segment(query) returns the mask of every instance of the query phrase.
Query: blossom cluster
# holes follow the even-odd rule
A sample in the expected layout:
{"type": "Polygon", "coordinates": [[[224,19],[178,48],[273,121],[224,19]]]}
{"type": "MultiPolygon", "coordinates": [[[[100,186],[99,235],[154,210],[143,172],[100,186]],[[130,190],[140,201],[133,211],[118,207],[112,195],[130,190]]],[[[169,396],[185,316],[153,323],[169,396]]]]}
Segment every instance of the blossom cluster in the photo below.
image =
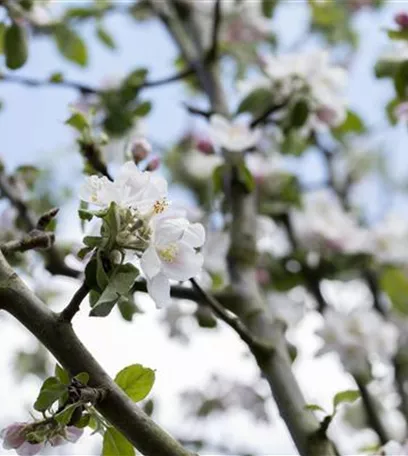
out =
{"type": "Polygon", "coordinates": [[[254,80],[242,81],[241,86],[242,94],[248,94],[253,91],[260,88],[269,90],[271,94],[271,102],[278,104],[284,102],[285,106],[281,109],[276,111],[275,116],[277,120],[287,117],[287,109],[299,100],[306,101],[309,113],[306,123],[302,128],[306,135],[311,129],[320,129],[328,126],[333,127],[340,125],[346,118],[346,101],[343,95],[346,82],[346,72],[343,68],[331,66],[328,53],[324,51],[316,51],[306,53],[281,55],[272,57],[264,56],[264,75],[254,80]]]}
{"type": "Polygon", "coordinates": [[[105,177],[89,176],[81,189],[80,196],[82,200],[100,208],[107,209],[114,203],[116,210],[115,215],[118,228],[115,241],[112,248],[122,252],[132,251],[139,260],[141,268],[146,277],[149,293],[159,307],[170,302],[170,280],[183,281],[195,276],[200,272],[203,262],[203,255],[196,250],[204,245],[205,233],[203,226],[199,223],[190,223],[183,212],[171,208],[167,195],[167,183],[165,179],[148,171],[142,171],[132,162],[127,162],[121,167],[115,180],[111,181],[105,177]]]}
{"type": "MultiPolygon", "coordinates": [[[[48,444],[54,447],[60,446],[69,443],[75,443],[83,435],[83,430],[73,426],[63,426],[56,429],[48,429],[48,435],[43,435],[44,439],[38,439],[39,433],[34,431],[33,433],[36,423],[22,423],[18,422],[12,424],[5,428],[0,432],[0,436],[3,440],[3,449],[15,449],[18,455],[23,456],[32,456],[38,453],[48,444]]],[[[48,428],[46,425],[44,428],[48,428]]]]}
{"type": "Polygon", "coordinates": [[[398,329],[391,323],[384,321],[380,315],[373,310],[363,309],[359,308],[349,313],[339,312],[333,309],[327,309],[324,314],[324,323],[323,327],[315,332],[325,341],[323,346],[318,352],[318,356],[333,351],[338,354],[345,368],[349,371],[355,374],[364,373],[368,362],[374,359],[378,359],[386,362],[390,361],[396,352],[398,344],[398,329]]]}

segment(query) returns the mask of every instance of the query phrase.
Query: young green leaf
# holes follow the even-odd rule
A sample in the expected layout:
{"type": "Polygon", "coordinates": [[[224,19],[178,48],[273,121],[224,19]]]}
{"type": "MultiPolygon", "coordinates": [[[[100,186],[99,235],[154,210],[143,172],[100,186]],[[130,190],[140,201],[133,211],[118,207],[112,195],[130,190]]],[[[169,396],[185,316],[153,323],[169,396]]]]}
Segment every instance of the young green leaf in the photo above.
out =
{"type": "Polygon", "coordinates": [[[38,397],[34,404],[34,409],[38,411],[45,411],[64,394],[67,390],[67,386],[60,382],[58,378],[54,377],[50,377],[46,379],[42,386],[38,397]]]}
{"type": "Polygon", "coordinates": [[[83,67],[87,65],[88,61],[88,54],[86,45],[82,38],[78,35],[76,31],[64,24],[61,24],[54,28],[54,36],[58,49],[63,56],[72,62],[78,65],[83,67]]]}
{"type": "Polygon", "coordinates": [[[248,94],[240,103],[237,109],[237,114],[248,112],[256,116],[261,114],[271,107],[273,100],[271,91],[267,88],[258,88],[248,94]]]}
{"type": "Polygon", "coordinates": [[[78,408],[78,404],[71,404],[65,408],[60,412],[54,416],[58,423],[66,425],[70,422],[74,412],[78,408]]]}
{"type": "Polygon", "coordinates": [[[58,364],[56,364],[54,374],[56,378],[58,378],[61,383],[68,386],[70,383],[71,382],[69,373],[65,370],[58,364]]]}
{"type": "Polygon", "coordinates": [[[133,447],[129,441],[118,431],[112,427],[106,430],[104,434],[103,441],[102,456],[135,456],[135,451],[133,447]]]}
{"type": "Polygon", "coordinates": [[[90,126],[89,122],[85,115],[79,112],[74,112],[65,122],[65,124],[69,125],[74,128],[79,132],[81,133],[85,130],[89,128],[90,126]]]}
{"type": "Polygon", "coordinates": [[[152,105],[150,101],[145,101],[141,103],[133,110],[133,115],[137,117],[143,117],[147,115],[151,111],[152,107],[152,105]]]}
{"type": "Polygon", "coordinates": [[[360,392],[357,390],[346,390],[336,394],[333,399],[333,406],[335,410],[337,408],[339,404],[344,403],[351,403],[357,400],[360,396],[360,392]]]}
{"type": "Polygon", "coordinates": [[[151,369],[138,364],[134,364],[123,369],[115,376],[115,381],[135,403],[136,402],[140,401],[146,397],[152,389],[155,379],[155,372],[151,369]]]}
{"type": "Polygon", "coordinates": [[[99,24],[96,29],[96,34],[101,43],[102,43],[107,47],[110,49],[114,50],[116,48],[116,44],[112,36],[102,25],[103,24],[99,24]]]}
{"type": "Polygon", "coordinates": [[[290,126],[295,128],[299,128],[303,126],[306,122],[308,118],[309,114],[309,108],[307,102],[304,100],[298,100],[293,107],[290,114],[290,126]]]}
{"type": "Polygon", "coordinates": [[[89,380],[89,374],[85,372],[80,372],[82,373],[77,374],[74,378],[80,382],[81,384],[86,385],[88,384],[89,380]]]}
{"type": "Polygon", "coordinates": [[[322,412],[326,413],[326,411],[320,406],[316,404],[309,404],[305,406],[305,410],[316,411],[322,412]]]}
{"type": "Polygon", "coordinates": [[[22,67],[25,63],[28,57],[28,43],[27,32],[24,26],[14,22],[7,28],[4,34],[4,46],[6,61],[6,66],[10,69],[14,70],[22,67]]]}
{"type": "Polygon", "coordinates": [[[6,26],[4,23],[0,23],[0,54],[3,54],[4,52],[4,39],[6,30],[6,26]]]}
{"type": "Polygon", "coordinates": [[[108,315],[121,296],[127,296],[133,284],[139,273],[138,269],[133,265],[129,263],[119,266],[113,275],[109,280],[108,284],[93,307],[90,313],[91,316],[98,316],[103,317],[108,315]]]}

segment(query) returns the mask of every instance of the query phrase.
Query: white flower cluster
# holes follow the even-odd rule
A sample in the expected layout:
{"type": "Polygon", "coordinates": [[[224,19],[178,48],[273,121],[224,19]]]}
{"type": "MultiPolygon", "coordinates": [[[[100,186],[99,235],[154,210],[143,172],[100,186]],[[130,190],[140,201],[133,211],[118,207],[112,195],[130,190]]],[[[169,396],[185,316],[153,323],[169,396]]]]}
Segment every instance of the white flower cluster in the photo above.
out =
{"type": "MultiPolygon", "coordinates": [[[[284,101],[301,99],[307,102],[310,113],[303,129],[306,133],[311,129],[318,129],[328,126],[339,126],[346,118],[346,101],[343,95],[346,83],[346,71],[342,68],[332,66],[329,61],[329,54],[325,51],[315,51],[301,54],[289,54],[265,58],[265,66],[264,71],[265,75],[254,81],[245,81],[241,83],[242,91],[247,94],[252,91],[261,88],[269,89],[277,104],[284,101]]],[[[285,114],[285,108],[276,112],[277,118],[285,114]]]]}
{"type": "Polygon", "coordinates": [[[373,310],[362,309],[360,308],[347,313],[339,312],[333,309],[327,309],[324,314],[324,326],[315,332],[324,340],[324,345],[316,354],[321,355],[331,351],[337,352],[345,368],[349,371],[356,374],[365,369],[367,362],[376,359],[388,362],[396,353],[398,341],[398,329],[392,324],[383,320],[381,316],[373,310]]]}
{"type": "Polygon", "coordinates": [[[338,199],[334,194],[326,190],[320,190],[306,194],[302,211],[293,211],[292,216],[295,234],[300,245],[309,250],[313,250],[320,253],[336,253],[355,254],[362,253],[374,255],[379,263],[400,264],[408,264],[408,222],[395,214],[390,214],[380,223],[371,228],[361,227],[351,213],[347,212],[342,208],[338,199]]]}
{"type": "Polygon", "coordinates": [[[170,209],[167,197],[167,184],[166,180],[147,171],[141,172],[133,162],[127,162],[121,168],[114,182],[109,181],[106,177],[100,177],[94,176],[88,177],[80,193],[80,197],[84,201],[103,208],[108,208],[112,203],[116,203],[118,210],[118,221],[119,227],[116,239],[116,243],[119,248],[134,251],[140,260],[140,266],[146,277],[149,293],[158,306],[168,304],[170,300],[170,280],[184,281],[195,276],[200,272],[203,262],[203,255],[195,250],[204,244],[205,234],[203,226],[198,223],[190,223],[183,212],[170,209]]]}

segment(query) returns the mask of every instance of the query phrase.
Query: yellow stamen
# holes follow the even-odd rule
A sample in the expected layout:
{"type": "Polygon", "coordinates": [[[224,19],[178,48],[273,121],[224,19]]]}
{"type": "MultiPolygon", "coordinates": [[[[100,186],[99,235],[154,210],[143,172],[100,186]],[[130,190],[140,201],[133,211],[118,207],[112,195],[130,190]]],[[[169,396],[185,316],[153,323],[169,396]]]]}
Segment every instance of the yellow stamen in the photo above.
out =
{"type": "Polygon", "coordinates": [[[153,206],[153,211],[155,214],[159,214],[163,212],[167,208],[168,204],[168,202],[164,197],[164,199],[156,201],[153,206]]]}
{"type": "Polygon", "coordinates": [[[176,259],[178,251],[178,247],[177,244],[173,243],[174,244],[170,244],[164,248],[159,249],[158,254],[159,252],[160,257],[166,262],[171,263],[176,259]]]}

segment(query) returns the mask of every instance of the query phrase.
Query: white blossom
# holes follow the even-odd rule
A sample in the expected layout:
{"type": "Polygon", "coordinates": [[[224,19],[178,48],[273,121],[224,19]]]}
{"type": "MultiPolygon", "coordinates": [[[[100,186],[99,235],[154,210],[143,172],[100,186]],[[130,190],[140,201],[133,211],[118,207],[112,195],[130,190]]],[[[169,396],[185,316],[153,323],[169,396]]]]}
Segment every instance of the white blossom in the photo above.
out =
{"type": "Polygon", "coordinates": [[[253,147],[257,144],[260,139],[261,133],[260,129],[252,129],[247,125],[240,123],[236,120],[231,121],[220,115],[216,114],[210,117],[210,136],[213,142],[218,146],[234,152],[240,152],[253,147]]]}
{"type": "Polygon", "coordinates": [[[141,257],[141,267],[147,279],[148,291],[159,307],[170,303],[170,284],[169,280],[174,280],[183,281],[195,276],[200,272],[203,262],[203,255],[195,250],[204,244],[205,236],[205,232],[203,226],[198,223],[190,224],[187,219],[170,214],[156,217],[152,221],[152,235],[150,243],[148,247],[141,257]]]}
{"type": "Polygon", "coordinates": [[[317,354],[320,355],[333,351],[338,353],[346,369],[355,373],[364,368],[366,360],[379,359],[385,362],[389,361],[396,353],[398,341],[398,330],[392,323],[386,322],[375,310],[360,309],[356,309],[348,313],[339,312],[333,309],[326,309],[324,313],[324,322],[323,327],[315,332],[323,339],[324,344],[317,354]]]}
{"type": "Polygon", "coordinates": [[[372,232],[374,245],[373,246],[373,253],[380,262],[389,263],[399,263],[406,264],[408,261],[408,221],[400,217],[396,214],[389,214],[382,222],[373,228],[372,232]]]}
{"type": "Polygon", "coordinates": [[[198,180],[204,181],[210,179],[215,168],[223,163],[223,159],[219,155],[211,154],[205,154],[200,151],[196,149],[192,149],[186,153],[183,159],[183,165],[189,175],[198,180]]]}
{"type": "Polygon", "coordinates": [[[293,211],[293,222],[295,234],[300,244],[309,250],[326,252],[359,253],[366,253],[371,250],[372,244],[368,232],[359,226],[351,214],[345,212],[342,208],[337,198],[331,193],[325,190],[320,190],[313,192],[307,193],[305,197],[302,211],[297,210],[293,211]]]}
{"type": "Polygon", "coordinates": [[[125,208],[132,208],[140,212],[140,214],[145,215],[151,212],[162,212],[166,204],[167,190],[167,183],[165,179],[152,173],[140,171],[133,162],[127,162],[121,168],[114,182],[109,181],[106,177],[91,176],[87,178],[85,183],[80,192],[81,199],[94,205],[102,207],[108,207],[111,202],[115,202],[119,206],[125,208]]]}
{"type": "Polygon", "coordinates": [[[290,297],[287,293],[269,292],[266,297],[266,302],[271,314],[274,319],[279,320],[285,323],[289,328],[295,326],[301,321],[305,314],[305,308],[304,303],[300,301],[296,301],[290,297]]]}
{"type": "Polygon", "coordinates": [[[406,456],[408,453],[408,442],[404,442],[403,444],[393,440],[388,442],[383,446],[382,446],[378,452],[376,452],[374,456],[406,456]]]}

